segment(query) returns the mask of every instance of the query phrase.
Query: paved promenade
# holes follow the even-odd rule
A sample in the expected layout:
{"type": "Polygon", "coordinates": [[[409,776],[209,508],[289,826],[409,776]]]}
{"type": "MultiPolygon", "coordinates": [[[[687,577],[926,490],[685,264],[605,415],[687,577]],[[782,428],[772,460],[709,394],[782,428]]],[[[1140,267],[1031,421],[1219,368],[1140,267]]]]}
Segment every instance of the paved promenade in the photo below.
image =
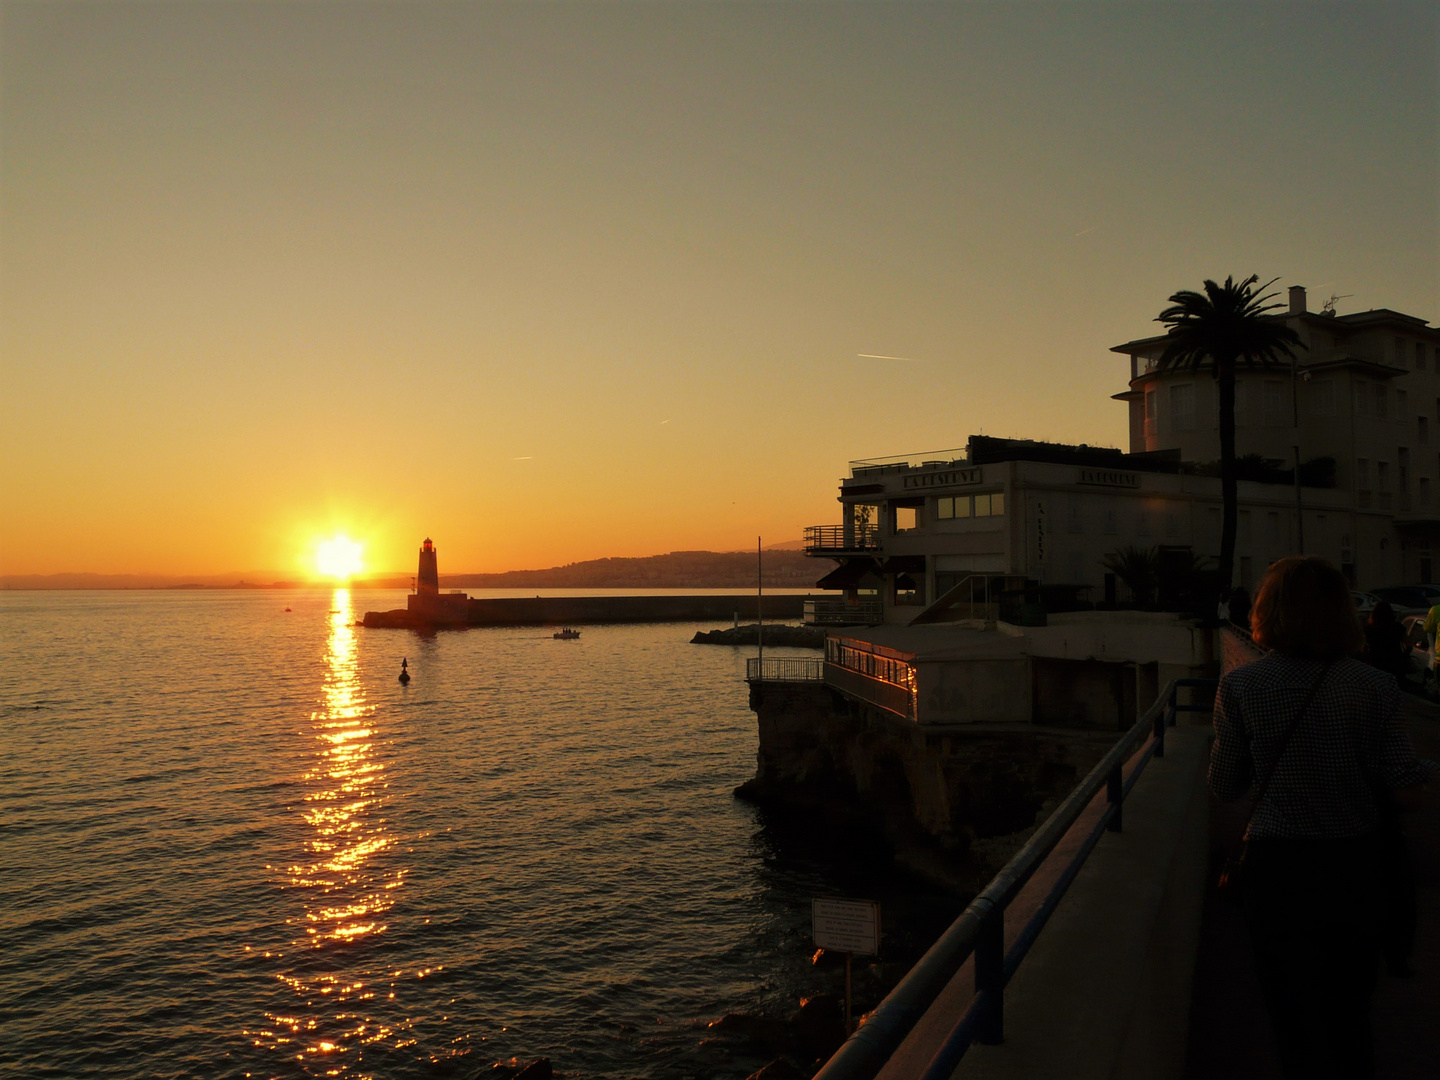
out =
{"type": "MultiPolygon", "coordinates": [[[[1208,896],[1195,984],[1186,1080],[1270,1080],[1279,1076],[1278,1061],[1237,910],[1208,896]]],[[[1419,883],[1419,917],[1414,978],[1394,979],[1381,974],[1374,1010],[1378,1080],[1434,1080],[1440,1073],[1440,922],[1440,806],[1403,818],[1419,883]]],[[[1440,761],[1440,708],[1407,695],[1404,701],[1419,755],[1440,761]]],[[[1212,808],[1213,834],[1235,836],[1244,824],[1230,807],[1212,808]]]]}

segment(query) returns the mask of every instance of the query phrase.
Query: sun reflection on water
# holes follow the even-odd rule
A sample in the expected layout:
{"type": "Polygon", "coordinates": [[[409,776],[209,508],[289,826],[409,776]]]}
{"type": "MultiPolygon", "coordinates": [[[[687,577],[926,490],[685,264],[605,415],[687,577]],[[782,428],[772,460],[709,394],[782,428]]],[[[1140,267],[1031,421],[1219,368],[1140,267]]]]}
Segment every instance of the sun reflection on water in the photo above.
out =
{"type": "MultiPolygon", "coordinates": [[[[364,1046],[394,1039],[408,1024],[387,1025],[357,1010],[377,995],[363,973],[368,965],[354,951],[382,936],[406,872],[383,858],[397,843],[383,816],[388,785],[359,670],[350,590],[335,589],[325,659],[325,680],[310,724],[318,747],[304,776],[302,816],[311,831],[300,859],[284,868],[277,883],[301,896],[304,912],[286,922],[303,930],[276,959],[287,961],[275,977],[300,999],[284,1011],[267,1012],[265,1029],[244,1032],[256,1045],[273,1048],[301,1062],[305,1070],[327,1075],[359,1075],[364,1046]]],[[[399,972],[374,972],[390,991],[399,972]]]]}

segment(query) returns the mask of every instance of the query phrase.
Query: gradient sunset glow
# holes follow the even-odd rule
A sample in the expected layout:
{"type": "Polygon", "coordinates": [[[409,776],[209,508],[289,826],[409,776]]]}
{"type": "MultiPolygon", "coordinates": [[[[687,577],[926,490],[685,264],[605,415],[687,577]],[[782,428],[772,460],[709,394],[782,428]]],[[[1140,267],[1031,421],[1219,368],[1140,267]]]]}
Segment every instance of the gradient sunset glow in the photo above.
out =
{"type": "Polygon", "coordinates": [[[1061,4],[590,5],[6,4],[0,47],[0,358],[0,574],[259,572],[279,578],[346,577],[319,568],[316,542],[342,534],[363,543],[365,572],[409,572],[421,537],[443,544],[447,573],[480,572],[691,549],[734,550],[799,538],[805,525],[839,522],[834,487],[850,459],[963,445],[970,433],[1124,445],[1126,363],[1107,348],[1148,332],[1170,293],[1231,272],[1344,296],[1342,311],[1382,306],[1438,319],[1435,6],[1417,3],[1333,5],[1061,4]]]}

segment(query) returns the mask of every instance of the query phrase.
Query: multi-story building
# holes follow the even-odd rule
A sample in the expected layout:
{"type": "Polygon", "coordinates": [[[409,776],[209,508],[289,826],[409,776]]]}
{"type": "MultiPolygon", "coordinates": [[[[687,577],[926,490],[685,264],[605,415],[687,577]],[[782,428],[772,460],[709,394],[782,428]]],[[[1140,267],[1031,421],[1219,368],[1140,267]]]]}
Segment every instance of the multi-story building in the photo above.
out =
{"type": "MultiPolygon", "coordinates": [[[[1208,372],[1159,371],[1155,362],[1166,342],[1160,334],[1113,347],[1130,358],[1129,388],[1114,396],[1129,405],[1130,451],[972,437],[965,451],[857,461],[840,485],[842,524],[807,529],[807,551],[841,562],[819,585],[844,591],[844,600],[815,603],[815,621],[909,623],[942,597],[954,618],[954,601],[990,603],[1003,587],[1088,588],[1091,600],[1108,599],[1115,586],[1102,561],[1128,546],[1153,548],[1177,566],[1218,556],[1221,524],[1217,388],[1208,372]]],[[[1383,309],[1347,315],[1308,312],[1304,288],[1289,289],[1289,310],[1281,316],[1305,344],[1292,365],[1242,370],[1237,378],[1236,448],[1242,459],[1235,578],[1252,586],[1271,560],[1299,550],[1330,558],[1361,588],[1434,579],[1440,542],[1440,439],[1431,443],[1431,424],[1440,425],[1440,331],[1418,318],[1383,309]]]]}

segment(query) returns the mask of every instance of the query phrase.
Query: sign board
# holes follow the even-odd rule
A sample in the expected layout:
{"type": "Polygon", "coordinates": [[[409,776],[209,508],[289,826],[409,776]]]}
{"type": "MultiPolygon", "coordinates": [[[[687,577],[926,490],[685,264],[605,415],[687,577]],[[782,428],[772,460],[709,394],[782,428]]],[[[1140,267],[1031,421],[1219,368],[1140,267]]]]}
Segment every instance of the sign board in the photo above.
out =
{"type": "Polygon", "coordinates": [[[880,939],[880,907],[878,903],[864,900],[822,899],[812,899],[812,925],[815,944],[823,949],[866,955],[878,955],[880,939]]]}
{"type": "Polygon", "coordinates": [[[1081,468],[1078,472],[1077,482],[1080,484],[1113,487],[1130,488],[1140,488],[1140,478],[1138,474],[1113,470],[1086,468],[1081,468]]]}
{"type": "Polygon", "coordinates": [[[902,485],[904,489],[939,487],[951,487],[978,484],[982,482],[982,470],[977,467],[922,472],[903,476],[902,485]]]}

